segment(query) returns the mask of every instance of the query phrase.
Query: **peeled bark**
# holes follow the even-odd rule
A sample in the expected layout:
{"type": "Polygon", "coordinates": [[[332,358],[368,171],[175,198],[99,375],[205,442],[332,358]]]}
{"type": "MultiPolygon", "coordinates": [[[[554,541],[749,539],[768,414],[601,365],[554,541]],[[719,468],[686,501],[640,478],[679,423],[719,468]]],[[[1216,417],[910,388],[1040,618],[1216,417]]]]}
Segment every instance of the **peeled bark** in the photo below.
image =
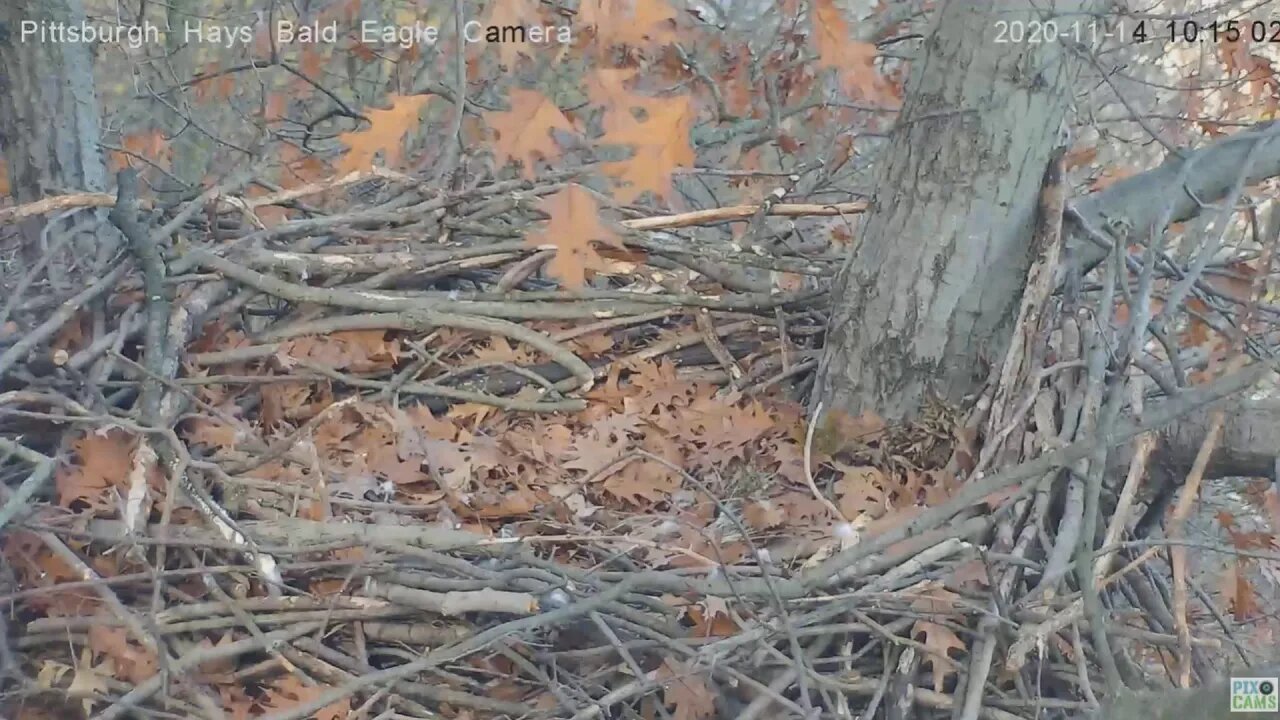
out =
{"type": "Polygon", "coordinates": [[[982,385],[990,365],[1002,361],[1032,255],[1029,248],[1040,181],[1058,136],[1082,62],[1057,43],[996,43],[997,22],[1027,22],[1088,9],[1088,0],[1045,2],[1040,11],[997,3],[950,2],[938,12],[937,24],[913,67],[901,115],[877,173],[877,194],[858,239],[857,248],[835,282],[835,301],[815,396],[825,400],[826,406],[855,414],[870,409],[891,420],[913,416],[929,393],[956,402],[982,385]]]}

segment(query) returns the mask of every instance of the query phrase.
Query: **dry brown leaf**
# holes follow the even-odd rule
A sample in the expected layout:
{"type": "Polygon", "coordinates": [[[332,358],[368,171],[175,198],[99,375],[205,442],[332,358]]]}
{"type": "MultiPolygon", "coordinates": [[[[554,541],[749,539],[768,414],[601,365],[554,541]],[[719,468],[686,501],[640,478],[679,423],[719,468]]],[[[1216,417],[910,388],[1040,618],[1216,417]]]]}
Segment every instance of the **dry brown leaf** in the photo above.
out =
{"type": "MultiPolygon", "coordinates": [[[[527,27],[531,25],[539,26],[544,25],[540,13],[541,4],[536,0],[493,0],[490,4],[487,16],[483,22],[486,27],[501,27],[518,26],[527,27]]],[[[497,43],[497,51],[500,64],[512,68],[521,54],[530,55],[529,42],[516,40],[497,43]]]]}
{"type": "Polygon", "coordinates": [[[723,598],[709,596],[701,603],[689,606],[687,611],[689,619],[694,623],[693,635],[697,637],[720,637],[734,635],[740,632],[740,627],[734,620],[729,611],[727,601],[723,598]]]}
{"type": "Polygon", "coordinates": [[[60,466],[55,477],[55,485],[59,504],[66,507],[76,500],[83,500],[93,504],[101,502],[107,488],[123,485],[132,465],[132,457],[136,442],[135,438],[120,430],[110,430],[105,433],[89,433],[71,443],[75,456],[74,461],[60,466]]]}
{"type": "Polygon", "coordinates": [[[627,448],[627,440],[621,441],[592,431],[579,434],[574,440],[567,461],[562,464],[565,469],[582,471],[588,476],[592,476],[622,456],[627,448]]]}
{"type": "Polygon", "coordinates": [[[839,499],[839,507],[845,518],[856,518],[865,514],[877,517],[885,513],[888,494],[885,475],[878,469],[870,466],[848,466],[838,462],[834,464],[841,473],[841,477],[835,484],[834,489],[839,499]]]}
{"type": "Polygon", "coordinates": [[[822,419],[814,433],[813,450],[820,455],[831,456],[841,452],[855,449],[878,441],[886,428],[883,419],[873,412],[865,411],[856,418],[840,410],[832,410],[824,413],[822,419]]]}
{"type": "Polygon", "coordinates": [[[934,679],[934,691],[942,692],[947,676],[956,673],[948,654],[951,649],[965,651],[966,645],[953,631],[943,625],[919,619],[914,624],[911,632],[913,637],[924,635],[923,643],[927,651],[922,663],[927,663],[931,666],[934,679]]]}
{"type": "Polygon", "coordinates": [[[1237,622],[1244,622],[1261,614],[1261,609],[1257,601],[1256,592],[1248,576],[1247,564],[1241,562],[1237,559],[1233,559],[1225,569],[1219,579],[1219,589],[1222,595],[1224,603],[1237,622]]]}
{"type": "Polygon", "coordinates": [[[651,44],[665,44],[675,40],[676,12],[665,0],[584,0],[579,5],[577,22],[584,26],[594,28],[596,38],[602,47],[606,48],[612,45],[624,45],[639,47],[651,44]]]}
{"type": "Polygon", "coordinates": [[[878,51],[874,44],[853,40],[853,34],[834,0],[815,0],[813,5],[814,15],[812,20],[820,67],[837,69],[847,93],[855,91],[862,99],[879,100],[884,98],[883,82],[874,64],[878,51]]]}
{"type": "Polygon", "coordinates": [[[664,358],[655,362],[649,361],[637,363],[633,368],[634,372],[629,378],[628,397],[633,398],[636,411],[647,415],[675,406],[685,407],[688,393],[691,388],[690,384],[680,379],[676,373],[674,364],[664,358]]]}
{"type": "Polygon", "coordinates": [[[695,157],[690,141],[690,134],[695,118],[695,111],[690,97],[654,98],[630,95],[621,107],[611,108],[604,119],[605,135],[599,140],[603,144],[631,146],[635,152],[630,160],[603,164],[605,173],[627,184],[616,189],[614,194],[622,203],[630,203],[648,190],[665,199],[671,191],[671,177],[678,167],[693,165],[695,157]],[[637,122],[629,106],[643,109],[647,119],[637,122]]]}
{"type": "Polygon", "coordinates": [[[531,362],[536,355],[523,345],[514,346],[503,336],[493,336],[485,346],[476,349],[474,353],[476,360],[483,363],[506,363],[523,364],[531,362]]]}
{"type": "Polygon", "coordinates": [[[115,676],[119,679],[135,684],[140,683],[155,675],[159,668],[155,654],[130,640],[128,632],[124,628],[95,624],[89,628],[89,648],[95,653],[109,658],[114,662],[115,676]]]}
{"type": "Polygon", "coordinates": [[[612,349],[618,341],[614,336],[606,332],[597,332],[577,337],[569,341],[568,345],[581,356],[589,357],[602,355],[612,349]]]}
{"type": "Polygon", "coordinates": [[[383,154],[383,166],[392,167],[398,165],[403,155],[403,139],[410,129],[418,124],[420,113],[430,99],[429,95],[394,96],[390,98],[392,105],[388,110],[365,110],[370,122],[369,128],[341,134],[338,139],[350,149],[336,165],[338,172],[343,174],[355,171],[366,171],[372,169],[377,152],[383,154]]]}
{"type": "Polygon", "coordinates": [[[749,503],[744,510],[744,519],[748,525],[757,530],[767,530],[781,525],[787,518],[785,510],[782,506],[771,500],[761,500],[749,503]]]}
{"type": "Polygon", "coordinates": [[[625,442],[633,435],[641,434],[644,423],[643,419],[634,413],[626,412],[612,412],[605,416],[591,423],[593,428],[602,438],[609,438],[619,442],[625,442]]]}
{"type": "Polygon", "coordinates": [[[502,452],[490,438],[478,437],[457,441],[443,441],[430,438],[423,441],[426,451],[426,462],[445,491],[452,492],[459,492],[468,490],[474,480],[490,469],[502,466],[505,459],[502,452]]]}
{"type": "MultiPolygon", "coordinates": [[[[267,695],[263,702],[264,707],[279,711],[283,711],[314,700],[324,694],[328,688],[324,686],[306,686],[295,674],[283,674],[267,691],[267,695]]],[[[345,698],[326,706],[307,716],[312,720],[345,720],[352,712],[350,698],[345,698]]]]}
{"type": "Polygon", "coordinates": [[[573,289],[585,287],[587,270],[599,270],[606,264],[591,244],[597,240],[620,248],[623,244],[615,232],[600,219],[595,198],[579,185],[572,185],[543,202],[543,208],[551,217],[544,231],[528,233],[527,242],[539,247],[556,249],[556,255],[548,265],[548,271],[573,289]]]}
{"type": "Polygon", "coordinates": [[[659,668],[657,674],[660,679],[665,681],[664,704],[673,708],[672,715],[675,720],[701,720],[712,716],[715,711],[714,697],[700,673],[694,673],[686,664],[667,657],[659,668]]]}
{"type": "Polygon", "coordinates": [[[637,70],[630,68],[606,68],[592,71],[587,77],[585,83],[588,97],[592,103],[608,108],[626,107],[632,94],[624,85],[637,74],[637,70]]]}
{"type": "Polygon", "coordinates": [[[669,499],[670,495],[679,488],[681,478],[662,465],[648,460],[630,461],[615,471],[608,473],[602,488],[614,497],[634,505],[662,502],[669,499]]]}
{"type": "Polygon", "coordinates": [[[83,648],[74,670],[72,680],[66,691],[68,696],[81,699],[81,704],[86,716],[91,716],[94,703],[107,697],[110,690],[106,679],[112,676],[112,662],[108,659],[95,666],[92,661],[92,652],[87,648],[83,648]]]}
{"type": "Polygon", "coordinates": [[[1110,166],[1104,170],[1094,178],[1090,186],[1090,191],[1097,192],[1105,189],[1117,182],[1135,174],[1137,170],[1127,167],[1110,166]]]}
{"type": "Polygon", "coordinates": [[[509,96],[511,110],[486,112],[484,118],[487,125],[499,134],[493,145],[495,154],[501,162],[520,161],[522,165],[522,176],[531,179],[537,175],[535,161],[539,158],[550,160],[559,156],[560,150],[550,133],[553,129],[571,133],[575,131],[571,123],[551,100],[537,91],[512,89],[509,96]]]}
{"type": "Polygon", "coordinates": [[[384,329],[334,332],[326,335],[298,337],[283,344],[276,356],[284,358],[303,359],[338,370],[349,370],[360,373],[384,370],[393,367],[401,354],[399,340],[387,340],[384,329]]]}

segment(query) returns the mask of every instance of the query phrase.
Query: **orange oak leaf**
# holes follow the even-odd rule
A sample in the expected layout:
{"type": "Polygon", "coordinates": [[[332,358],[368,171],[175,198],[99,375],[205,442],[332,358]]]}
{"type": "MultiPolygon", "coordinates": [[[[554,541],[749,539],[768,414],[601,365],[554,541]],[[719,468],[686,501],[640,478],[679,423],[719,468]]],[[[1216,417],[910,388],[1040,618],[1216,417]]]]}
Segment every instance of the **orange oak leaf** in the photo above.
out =
{"type": "Polygon", "coordinates": [[[1243,622],[1260,614],[1261,610],[1256,599],[1256,594],[1247,573],[1247,565],[1242,563],[1238,560],[1233,560],[1224,570],[1220,578],[1219,585],[1223,600],[1237,622],[1243,622]]]}
{"type": "Polygon", "coordinates": [[[743,515],[747,524],[756,530],[767,530],[778,526],[787,520],[786,509],[776,502],[767,499],[752,502],[745,507],[743,515]]]}
{"type": "Polygon", "coordinates": [[[399,357],[400,349],[398,340],[387,340],[383,329],[371,330],[356,330],[335,332],[325,335],[299,337],[287,342],[280,351],[288,358],[306,360],[335,369],[346,369],[358,372],[369,372],[388,369],[393,366],[399,357]]]}
{"type": "Polygon", "coordinates": [[[95,624],[90,626],[88,633],[89,647],[97,654],[111,658],[114,662],[115,676],[131,683],[141,683],[156,674],[159,669],[158,660],[155,654],[130,639],[127,631],[123,628],[114,628],[104,624],[95,624]]]}
{"type": "Polygon", "coordinates": [[[1249,50],[1249,43],[1238,39],[1234,41],[1228,41],[1225,35],[1219,40],[1217,48],[1219,57],[1228,75],[1234,75],[1242,71],[1246,73],[1252,68],[1249,50]]]}
{"type": "Polygon", "coordinates": [[[714,714],[715,710],[714,696],[703,677],[686,664],[667,657],[659,668],[657,674],[659,678],[664,681],[664,703],[673,708],[672,716],[676,720],[701,720],[714,714]]]}
{"type": "Polygon", "coordinates": [[[216,449],[233,450],[238,442],[243,439],[243,433],[240,429],[219,420],[203,417],[197,417],[188,422],[188,436],[191,441],[216,449]]]}
{"type": "Polygon", "coordinates": [[[834,0],[814,0],[813,26],[817,48],[819,67],[837,69],[846,93],[855,91],[864,99],[879,99],[882,95],[882,81],[874,65],[878,51],[874,44],[852,40],[853,34],[834,0]]]}
{"type": "MultiPolygon", "coordinates": [[[[665,501],[680,485],[680,478],[669,471],[666,467],[646,459],[638,462],[630,462],[609,472],[603,484],[604,491],[614,497],[635,505],[639,505],[665,501]]],[[[619,450],[627,450],[625,446],[619,446],[619,450]]]]}
{"type": "Polygon", "coordinates": [[[548,160],[559,156],[560,150],[550,134],[553,129],[571,133],[575,131],[571,123],[553,102],[537,91],[514,89],[510,91],[510,111],[497,111],[484,113],[485,122],[499,134],[494,146],[495,154],[504,162],[521,160],[523,176],[531,179],[536,175],[534,161],[539,157],[548,160]]]}
{"type": "Polygon", "coordinates": [[[600,46],[624,45],[639,47],[651,44],[665,44],[676,40],[675,25],[677,16],[674,9],[664,0],[583,0],[579,6],[577,20],[584,26],[593,27],[600,46]]]}
{"type": "Polygon", "coordinates": [[[632,368],[633,372],[629,379],[630,387],[634,389],[634,405],[637,411],[643,414],[652,414],[673,406],[683,406],[687,404],[687,395],[691,387],[689,383],[678,376],[674,365],[668,359],[662,358],[655,361],[637,361],[632,368]]]}
{"type": "Polygon", "coordinates": [[[606,263],[591,245],[595,240],[620,248],[624,246],[616,233],[600,219],[595,198],[579,185],[571,184],[564,190],[543,201],[543,208],[551,217],[544,231],[528,233],[527,242],[543,248],[556,250],[556,255],[548,265],[549,273],[564,281],[567,286],[577,289],[585,285],[586,271],[605,269],[606,263]]]}
{"type": "Polygon", "coordinates": [[[163,167],[168,167],[173,150],[159,130],[152,131],[128,135],[122,138],[122,145],[127,152],[126,155],[138,156],[157,163],[163,167]]]}
{"type": "Polygon", "coordinates": [[[98,502],[109,487],[119,486],[125,483],[132,466],[132,458],[136,443],[134,438],[119,429],[87,434],[74,441],[72,447],[76,460],[61,467],[55,477],[55,485],[59,502],[64,507],[79,499],[94,503],[98,502]]]}
{"type": "Polygon", "coordinates": [[[300,55],[299,68],[303,74],[309,77],[317,77],[322,71],[325,59],[325,55],[315,49],[315,45],[304,45],[300,55]]]}
{"type": "Polygon", "coordinates": [[[477,478],[484,478],[490,469],[502,467],[504,457],[493,439],[480,436],[454,442],[426,438],[422,440],[425,452],[425,462],[444,491],[453,492],[468,491],[477,478]]]}
{"type": "Polygon", "coordinates": [[[687,612],[690,619],[694,624],[694,635],[700,637],[723,636],[733,635],[740,632],[740,627],[730,614],[727,601],[723,598],[709,596],[701,603],[695,604],[689,607],[687,612]]]}
{"type": "Polygon", "coordinates": [[[835,483],[835,490],[840,499],[839,508],[846,518],[853,519],[865,513],[875,516],[885,513],[885,502],[888,493],[885,488],[886,480],[882,472],[874,467],[866,466],[852,467],[837,462],[836,465],[842,473],[842,478],[835,483]]]}
{"type": "MultiPolygon", "coordinates": [[[[285,674],[268,689],[263,703],[264,707],[281,711],[314,701],[326,692],[327,688],[323,686],[307,686],[295,675],[285,674]]],[[[352,713],[350,698],[344,698],[328,705],[308,716],[313,720],[338,720],[349,717],[352,713]]]]}
{"type": "Polygon", "coordinates": [[[602,144],[629,145],[636,150],[631,160],[607,163],[602,167],[605,173],[628,184],[615,190],[615,195],[621,202],[630,203],[647,190],[665,199],[671,190],[671,176],[678,167],[693,164],[695,157],[689,139],[695,116],[695,111],[690,97],[653,98],[631,95],[628,104],[643,110],[647,120],[637,121],[627,107],[617,108],[607,114],[604,121],[605,134],[601,139],[602,144]]]}
{"type": "Polygon", "coordinates": [[[489,341],[487,345],[476,349],[474,354],[477,360],[484,363],[512,363],[521,364],[530,362],[535,358],[535,354],[525,345],[512,346],[506,338],[501,336],[494,336],[489,341]]]}
{"type": "Polygon", "coordinates": [[[934,688],[937,693],[942,691],[947,675],[955,674],[954,663],[949,657],[949,651],[954,649],[963,651],[966,647],[964,642],[950,629],[942,625],[919,619],[912,627],[912,636],[924,635],[923,643],[927,653],[923,662],[931,664],[934,681],[934,688]]]}
{"type": "Polygon", "coordinates": [[[399,163],[403,155],[402,143],[406,134],[418,121],[419,115],[430,99],[428,95],[392,96],[392,105],[388,110],[366,110],[370,123],[370,128],[340,134],[338,139],[350,149],[336,166],[339,173],[368,170],[372,168],[376,154],[382,152],[384,166],[393,167],[399,163]]]}
{"type": "Polygon", "coordinates": [[[589,478],[617,461],[627,451],[627,442],[592,433],[578,435],[574,440],[569,459],[562,464],[564,468],[570,470],[582,470],[589,478]]]}
{"type": "Polygon", "coordinates": [[[588,98],[594,103],[609,108],[625,105],[631,94],[623,85],[636,75],[637,70],[630,68],[606,68],[593,71],[586,77],[586,86],[588,98]]]}
{"type": "MultiPolygon", "coordinates": [[[[493,0],[484,22],[486,27],[500,27],[542,25],[539,14],[540,4],[537,0],[493,0]]],[[[521,53],[529,55],[529,43],[524,41],[499,42],[497,50],[500,63],[511,68],[521,53]]]]}

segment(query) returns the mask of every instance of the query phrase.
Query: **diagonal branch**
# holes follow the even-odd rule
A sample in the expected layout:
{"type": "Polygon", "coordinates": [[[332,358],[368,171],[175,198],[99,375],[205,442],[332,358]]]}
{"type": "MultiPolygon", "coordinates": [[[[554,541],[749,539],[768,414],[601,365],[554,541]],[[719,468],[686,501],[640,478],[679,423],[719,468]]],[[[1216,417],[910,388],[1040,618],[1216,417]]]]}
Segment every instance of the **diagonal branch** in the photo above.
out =
{"type": "MultiPolygon", "coordinates": [[[[1244,167],[1250,167],[1244,179],[1245,187],[1280,174],[1280,143],[1263,143],[1254,153],[1255,145],[1280,133],[1280,123],[1272,121],[1236,134],[1178,158],[1170,158],[1154,169],[1123,179],[1073,205],[1074,212],[1092,228],[1103,228],[1120,219],[1133,228],[1145,229],[1156,223],[1172,196],[1172,212],[1169,222],[1181,222],[1196,216],[1208,205],[1220,201],[1228,195],[1244,167]],[[1195,172],[1180,182],[1183,168],[1186,163],[1195,163],[1195,172]]],[[[1069,241],[1074,257],[1084,270],[1092,269],[1106,257],[1107,250],[1091,239],[1078,221],[1070,224],[1069,241]]]]}

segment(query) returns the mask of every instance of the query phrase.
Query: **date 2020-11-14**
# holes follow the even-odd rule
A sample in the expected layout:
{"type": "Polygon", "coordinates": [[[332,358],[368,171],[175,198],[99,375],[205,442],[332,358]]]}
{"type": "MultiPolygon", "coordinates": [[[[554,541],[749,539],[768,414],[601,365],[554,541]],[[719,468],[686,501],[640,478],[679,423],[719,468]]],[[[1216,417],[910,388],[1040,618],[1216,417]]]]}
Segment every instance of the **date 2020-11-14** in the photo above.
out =
{"type": "Polygon", "coordinates": [[[1118,39],[1139,43],[1156,42],[1183,43],[1216,43],[1223,42],[1280,43],[1280,19],[1266,20],[1233,19],[1204,22],[1188,19],[1126,21],[1122,19],[1111,22],[1096,20],[999,20],[993,24],[995,44],[1007,44],[1069,42],[1096,44],[1105,40],[1118,39]]]}

